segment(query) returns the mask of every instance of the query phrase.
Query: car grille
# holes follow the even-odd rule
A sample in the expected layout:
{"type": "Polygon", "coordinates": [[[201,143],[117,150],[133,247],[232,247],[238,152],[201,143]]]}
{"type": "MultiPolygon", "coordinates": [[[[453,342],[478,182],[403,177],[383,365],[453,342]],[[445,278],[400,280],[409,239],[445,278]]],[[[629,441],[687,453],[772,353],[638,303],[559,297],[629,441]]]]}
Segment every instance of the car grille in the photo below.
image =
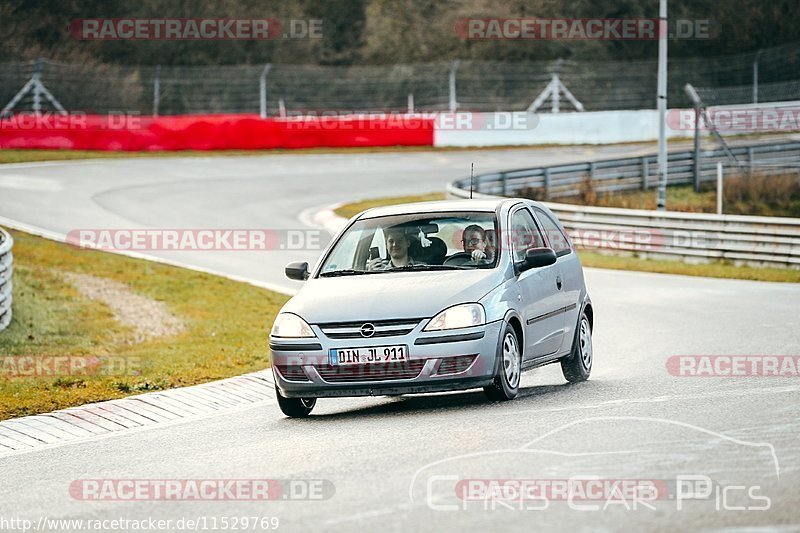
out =
{"type": "Polygon", "coordinates": [[[376,363],[361,365],[348,365],[342,366],[322,365],[314,366],[324,381],[333,382],[382,381],[406,379],[413,379],[419,375],[427,360],[411,360],[413,361],[382,363],[376,363]]]}
{"type": "Polygon", "coordinates": [[[384,337],[405,335],[411,332],[419,323],[423,319],[397,319],[393,320],[369,321],[360,321],[317,324],[326,336],[331,339],[355,339],[384,337]],[[366,324],[371,324],[374,328],[374,334],[370,336],[363,336],[360,329],[366,324]]]}
{"type": "Polygon", "coordinates": [[[475,355],[468,355],[466,356],[462,356],[443,358],[435,375],[455,374],[466,371],[470,367],[477,356],[475,355]]]}
{"type": "Polygon", "coordinates": [[[310,381],[304,371],[302,367],[297,365],[275,365],[282,377],[288,381],[310,381]]]}

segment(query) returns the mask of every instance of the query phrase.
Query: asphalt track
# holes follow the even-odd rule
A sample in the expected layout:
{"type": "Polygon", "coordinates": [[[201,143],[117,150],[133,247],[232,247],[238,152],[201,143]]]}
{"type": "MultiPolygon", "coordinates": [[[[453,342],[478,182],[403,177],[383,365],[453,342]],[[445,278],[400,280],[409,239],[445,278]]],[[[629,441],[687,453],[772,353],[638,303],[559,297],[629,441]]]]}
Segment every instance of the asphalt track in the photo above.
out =
{"type": "MultiPolygon", "coordinates": [[[[521,396],[511,403],[491,404],[478,392],[384,398],[321,400],[309,420],[285,420],[271,401],[220,416],[0,458],[0,518],[148,519],[217,518],[278,517],[281,531],[465,530],[654,530],[744,528],[800,530],[799,380],[795,377],[674,377],[667,372],[666,360],[673,355],[800,355],[800,287],[794,285],[708,279],[587,269],[587,284],[595,305],[595,367],[590,382],[567,386],[555,365],[523,375],[521,396]],[[700,476],[715,483],[707,499],[679,502],[671,498],[648,502],[551,499],[489,505],[455,498],[455,479],[565,479],[589,476],[610,480],[655,480],[676,495],[679,476],[700,476]],[[71,482],[84,479],[271,479],[324,480],[324,499],[258,502],[234,501],[82,501],[69,495],[71,482]]],[[[311,209],[347,199],[440,190],[449,179],[465,175],[472,160],[479,172],[589,158],[585,148],[555,149],[211,158],[114,160],[0,167],[0,216],[62,234],[78,228],[247,228],[302,229],[311,209]]],[[[315,260],[318,250],[278,250],[267,252],[152,252],[159,255],[292,290],[297,286],[282,277],[282,264],[293,259],[315,260]]],[[[648,146],[595,148],[607,157],[652,151],[648,146]]]]}

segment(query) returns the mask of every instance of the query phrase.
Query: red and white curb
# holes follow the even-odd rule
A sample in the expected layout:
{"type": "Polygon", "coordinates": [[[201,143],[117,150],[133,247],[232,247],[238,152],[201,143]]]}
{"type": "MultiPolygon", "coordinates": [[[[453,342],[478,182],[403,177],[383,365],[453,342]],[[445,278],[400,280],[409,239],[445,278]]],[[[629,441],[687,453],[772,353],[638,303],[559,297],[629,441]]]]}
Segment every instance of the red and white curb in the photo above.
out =
{"type": "Polygon", "coordinates": [[[326,230],[332,235],[336,235],[340,230],[344,228],[348,220],[336,214],[335,210],[344,205],[344,201],[318,209],[310,210],[301,214],[300,220],[307,225],[320,227],[326,230]]]}
{"type": "Polygon", "coordinates": [[[275,403],[275,390],[271,369],[199,385],[149,393],[59,410],[49,413],[7,420],[0,422],[0,457],[8,456],[53,447],[185,422],[235,411],[275,403]]]}

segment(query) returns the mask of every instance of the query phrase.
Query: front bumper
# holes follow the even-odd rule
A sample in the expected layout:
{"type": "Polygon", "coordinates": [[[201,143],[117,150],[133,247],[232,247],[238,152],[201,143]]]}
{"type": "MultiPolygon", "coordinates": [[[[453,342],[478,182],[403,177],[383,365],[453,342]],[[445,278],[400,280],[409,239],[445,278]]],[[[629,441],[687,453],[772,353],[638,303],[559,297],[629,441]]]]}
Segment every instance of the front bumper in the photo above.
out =
{"type": "Polygon", "coordinates": [[[406,335],[378,338],[328,339],[317,326],[312,326],[318,338],[293,340],[270,338],[270,344],[275,382],[283,397],[336,397],[405,394],[460,390],[482,387],[492,383],[495,375],[499,338],[503,321],[497,321],[482,326],[447,332],[421,332],[421,325],[406,335]],[[360,365],[348,368],[348,375],[343,378],[329,364],[329,349],[338,349],[398,345],[408,346],[408,362],[403,367],[387,366],[385,375],[371,365],[360,365]],[[283,376],[281,368],[288,372],[283,376]]]}

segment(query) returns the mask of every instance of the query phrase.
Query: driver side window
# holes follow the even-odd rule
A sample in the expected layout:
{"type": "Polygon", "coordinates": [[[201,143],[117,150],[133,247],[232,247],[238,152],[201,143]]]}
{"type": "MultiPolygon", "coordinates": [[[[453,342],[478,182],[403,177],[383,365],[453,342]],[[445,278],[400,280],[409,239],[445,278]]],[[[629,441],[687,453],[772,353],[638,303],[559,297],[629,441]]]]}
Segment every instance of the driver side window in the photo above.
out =
{"type": "Polygon", "coordinates": [[[525,257],[525,253],[527,249],[532,248],[544,247],[544,241],[540,232],[529,210],[525,208],[519,208],[512,214],[511,223],[511,243],[513,254],[514,262],[522,261],[525,257]]]}

